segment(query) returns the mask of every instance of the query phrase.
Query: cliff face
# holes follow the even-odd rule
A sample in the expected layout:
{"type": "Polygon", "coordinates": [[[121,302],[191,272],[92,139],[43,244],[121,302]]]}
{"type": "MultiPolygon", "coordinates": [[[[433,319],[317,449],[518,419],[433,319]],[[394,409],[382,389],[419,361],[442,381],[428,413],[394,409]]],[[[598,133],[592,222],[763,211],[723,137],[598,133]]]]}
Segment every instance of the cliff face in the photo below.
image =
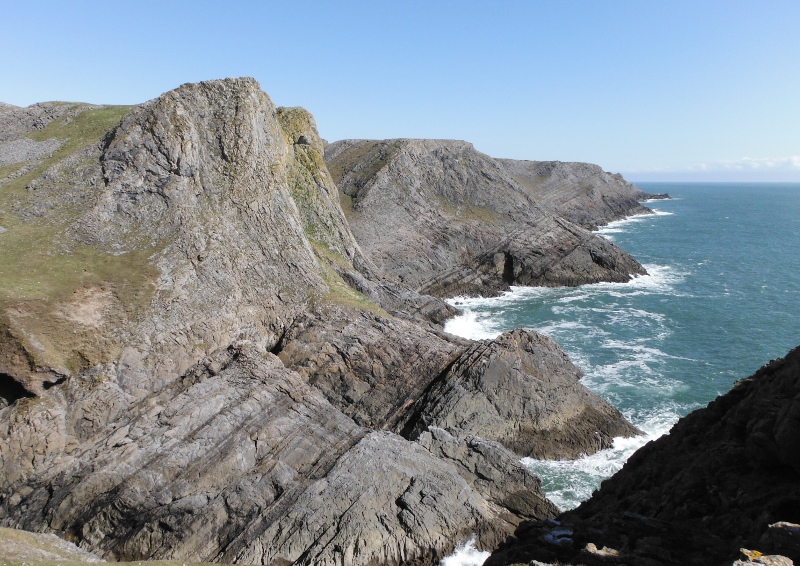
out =
{"type": "Polygon", "coordinates": [[[382,269],[419,291],[440,296],[493,294],[511,285],[574,285],[604,281],[628,281],[632,275],[646,273],[640,264],[614,245],[540,206],[531,193],[508,173],[503,164],[477,151],[469,143],[449,140],[390,140],[382,141],[346,140],[327,145],[325,151],[326,161],[340,189],[352,231],[365,253],[382,269]]]}
{"type": "Polygon", "coordinates": [[[624,180],[621,175],[605,172],[596,164],[550,161],[545,162],[502,159],[497,159],[508,175],[516,181],[543,207],[566,218],[572,222],[590,230],[613,221],[637,214],[647,214],[652,212],[638,202],[651,196],[624,180]]]}
{"type": "Polygon", "coordinates": [[[800,559],[800,527],[785,524],[800,523],[800,347],[781,359],[769,363],[752,376],[736,384],[731,391],[679,421],[667,435],[644,446],[631,457],[620,472],[604,482],[600,490],[578,508],[559,517],[561,525],[534,523],[519,529],[516,539],[494,554],[487,564],[504,564],[537,560],[592,564],[601,560],[585,548],[590,542],[598,548],[606,546],[620,551],[619,562],[634,564],[731,564],[743,548],[800,559]]]}
{"type": "Polygon", "coordinates": [[[252,78],[188,84],[135,108],[50,104],[0,110],[5,130],[0,152],[8,164],[0,168],[0,283],[0,525],[57,533],[107,558],[172,558],[272,564],[434,563],[472,532],[484,548],[494,545],[523,521],[557,513],[514,450],[554,457],[570,450],[597,450],[595,430],[635,432],[611,406],[581,389],[578,371],[551,342],[525,331],[479,345],[444,334],[434,325],[454,312],[437,298],[423,295],[381,270],[361,249],[347,224],[311,115],[299,108],[276,108],[252,78]],[[567,383],[573,395],[567,404],[542,408],[567,383]],[[562,422],[570,433],[543,441],[562,422]],[[574,425],[582,413],[602,417],[574,425]],[[513,393],[492,390],[499,383],[513,393]]]}

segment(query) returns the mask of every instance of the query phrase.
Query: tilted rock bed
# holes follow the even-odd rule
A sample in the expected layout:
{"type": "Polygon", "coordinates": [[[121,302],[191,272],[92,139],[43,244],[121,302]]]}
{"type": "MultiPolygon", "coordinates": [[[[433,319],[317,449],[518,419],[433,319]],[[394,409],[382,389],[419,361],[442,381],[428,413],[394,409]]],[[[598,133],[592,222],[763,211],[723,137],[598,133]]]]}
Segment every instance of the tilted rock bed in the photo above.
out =
{"type": "MultiPolygon", "coordinates": [[[[513,187],[510,199],[475,200],[464,230],[489,243],[473,264],[442,264],[418,281],[389,267],[350,228],[312,116],[301,108],[276,108],[252,78],[188,84],[135,108],[58,104],[2,109],[3,143],[28,138],[65,140],[2,170],[0,207],[4,212],[0,249],[4,266],[0,314],[0,525],[57,534],[107,559],[168,559],[274,564],[433,564],[473,532],[481,548],[493,548],[523,520],[544,519],[558,512],[541,491],[539,480],[518,463],[521,454],[543,457],[573,456],[607,446],[615,435],[637,433],[615,409],[583,388],[579,371],[552,341],[531,332],[517,331],[477,344],[442,333],[439,326],[454,310],[424,290],[454,290],[453,280],[484,284],[492,292],[511,281],[550,284],[624,279],[642,269],[622,252],[566,220],[539,209],[513,187]],[[506,215],[517,224],[501,249],[485,238],[477,221],[506,215]],[[528,266],[549,263],[547,278],[535,278],[528,266]],[[503,207],[518,201],[533,208],[512,214],[503,207]]],[[[454,158],[447,146],[411,144],[422,158],[432,149],[446,161],[454,158]]],[[[428,171],[413,164],[403,178],[428,178],[428,171]]],[[[497,236],[510,227],[503,220],[488,229],[497,236]]],[[[440,209],[453,212],[445,194],[440,209]]],[[[483,160],[464,149],[465,159],[483,160]]]]}

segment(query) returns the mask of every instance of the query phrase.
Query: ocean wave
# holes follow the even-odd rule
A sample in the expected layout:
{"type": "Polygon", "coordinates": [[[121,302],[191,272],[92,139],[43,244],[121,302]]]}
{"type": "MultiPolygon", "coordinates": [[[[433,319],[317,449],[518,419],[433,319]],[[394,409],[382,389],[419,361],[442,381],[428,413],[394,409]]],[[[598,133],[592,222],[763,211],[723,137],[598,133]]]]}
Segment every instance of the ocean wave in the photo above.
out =
{"type": "Polygon", "coordinates": [[[672,215],[675,213],[653,208],[652,214],[648,213],[632,215],[620,220],[610,222],[598,228],[595,233],[611,241],[615,240],[612,235],[626,232],[628,227],[633,224],[639,223],[655,217],[672,215]]]}
{"type": "Polygon", "coordinates": [[[475,547],[476,539],[473,535],[468,541],[456,547],[452,554],[442,559],[439,566],[480,566],[490,557],[490,552],[486,551],[480,551],[475,547]]]}
{"type": "Polygon", "coordinates": [[[676,407],[668,407],[651,414],[646,421],[638,423],[631,419],[645,434],[630,438],[619,437],[614,439],[612,447],[575,460],[536,460],[529,458],[524,458],[520,461],[531,471],[542,479],[542,487],[548,497],[562,510],[572,509],[590,497],[593,491],[597,489],[602,481],[617,472],[632,454],[647,443],[667,433],[680,416],[676,407]]]}
{"type": "MultiPolygon", "coordinates": [[[[584,307],[585,303],[592,302],[600,296],[623,299],[645,294],[663,294],[681,296],[676,290],[676,285],[685,280],[687,273],[670,266],[646,264],[647,275],[635,276],[628,282],[604,282],[584,285],[577,287],[532,287],[512,286],[509,290],[496,297],[468,297],[460,296],[448,299],[447,303],[461,310],[461,314],[446,322],[444,331],[462,337],[476,340],[494,338],[514,326],[510,321],[512,313],[534,301],[550,305],[551,312],[557,316],[569,315],[570,320],[580,325],[580,311],[589,308],[610,313],[610,322],[616,324],[626,319],[639,318],[651,318],[659,323],[663,322],[658,313],[649,313],[645,311],[628,311],[616,304],[599,307],[584,307]]],[[[537,326],[533,329],[545,334],[571,329],[569,321],[557,321],[537,326]]],[[[576,326],[590,331],[596,327],[576,326]]]]}
{"type": "Polygon", "coordinates": [[[473,311],[469,307],[464,307],[461,314],[447,321],[444,326],[444,331],[457,336],[473,340],[493,339],[500,335],[505,330],[501,327],[503,321],[499,321],[495,313],[481,313],[473,311]]]}

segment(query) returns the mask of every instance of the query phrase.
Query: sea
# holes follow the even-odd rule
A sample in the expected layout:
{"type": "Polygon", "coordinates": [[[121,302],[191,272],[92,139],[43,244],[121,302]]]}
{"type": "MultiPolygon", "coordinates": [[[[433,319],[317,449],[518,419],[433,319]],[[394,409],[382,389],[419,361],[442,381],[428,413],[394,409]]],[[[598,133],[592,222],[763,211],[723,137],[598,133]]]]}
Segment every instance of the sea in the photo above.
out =
{"type": "MultiPolygon", "coordinates": [[[[672,199],[644,202],[654,213],[634,216],[602,227],[597,232],[629,253],[645,266],[648,273],[627,283],[602,283],[570,288],[513,287],[509,292],[494,298],[455,297],[449,301],[463,312],[446,324],[445,331],[471,339],[493,338],[507,330],[522,327],[548,335],[560,345],[584,372],[582,383],[614,404],[644,435],[629,439],[617,438],[609,449],[571,461],[541,461],[525,458],[522,462],[542,479],[544,492],[564,511],[589,498],[600,483],[620,469],[631,454],[647,442],[665,434],[680,417],[707,404],[772,359],[782,357],[800,343],[800,183],[637,183],[638,187],[653,194],[668,193],[672,199]]],[[[481,564],[488,555],[465,543],[449,559],[448,565],[481,564]]]]}

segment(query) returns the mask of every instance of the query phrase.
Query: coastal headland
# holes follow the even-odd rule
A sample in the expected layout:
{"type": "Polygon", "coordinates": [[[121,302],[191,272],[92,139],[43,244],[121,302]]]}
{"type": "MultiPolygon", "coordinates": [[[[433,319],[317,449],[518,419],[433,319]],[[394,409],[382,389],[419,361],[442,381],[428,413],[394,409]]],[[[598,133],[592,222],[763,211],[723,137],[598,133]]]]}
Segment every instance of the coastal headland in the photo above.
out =
{"type": "MultiPolygon", "coordinates": [[[[56,535],[108,561],[171,560],[257,564],[434,564],[472,534],[481,549],[495,549],[509,536],[553,520],[560,513],[519,458],[573,458],[611,446],[614,437],[639,433],[613,406],[581,385],[581,371],[553,341],[532,331],[514,330],[492,340],[470,341],[444,333],[441,324],[457,312],[441,299],[459,294],[493,295],[513,285],[577,285],[602,281],[623,282],[646,271],[635,259],[590,229],[632,214],[649,213],[638,201],[649,197],[620,177],[589,164],[500,160],[484,155],[466,142],[444,140],[322,141],[312,115],[302,108],[277,108],[255,80],[243,78],[187,84],[136,107],[115,107],[61,102],[0,109],[0,526],[56,535]]],[[[787,424],[769,442],[792,447],[798,432],[787,424]]],[[[778,447],[774,461],[782,465],[792,452],[778,447]]],[[[795,422],[792,409],[769,422],[795,422]]],[[[621,548],[618,531],[608,530],[609,540],[621,548]]],[[[627,512],[600,502],[605,513],[627,512]]]]}

